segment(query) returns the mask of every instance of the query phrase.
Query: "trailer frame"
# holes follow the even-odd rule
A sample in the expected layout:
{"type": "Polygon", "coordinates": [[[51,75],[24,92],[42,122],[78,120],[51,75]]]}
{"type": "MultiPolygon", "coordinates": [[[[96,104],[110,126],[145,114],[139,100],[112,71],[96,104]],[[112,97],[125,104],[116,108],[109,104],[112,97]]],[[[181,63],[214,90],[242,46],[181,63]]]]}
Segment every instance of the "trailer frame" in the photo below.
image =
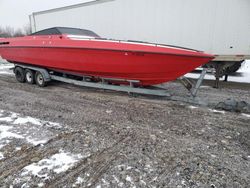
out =
{"type": "MultiPolygon", "coordinates": [[[[49,70],[45,68],[34,66],[26,65],[15,63],[15,68],[20,66],[23,70],[27,69],[38,72],[42,74],[45,82],[47,83],[53,80],[75,85],[85,87],[97,89],[112,90],[112,91],[125,92],[129,94],[138,94],[156,96],[160,97],[164,97],[169,100],[186,102],[189,103],[203,105],[207,105],[207,103],[197,97],[198,90],[201,86],[207,71],[206,69],[203,69],[201,74],[196,83],[194,83],[187,78],[186,77],[182,77],[179,79],[185,88],[187,88],[190,94],[189,96],[185,97],[180,97],[171,95],[166,89],[154,86],[148,88],[144,88],[136,87],[136,83],[140,81],[134,80],[113,79],[109,78],[101,78],[101,82],[96,82],[98,83],[86,81],[86,77],[82,74],[82,80],[78,80],[74,79],[68,77],[69,74],[63,71],[58,72],[62,74],[62,76],[55,75],[53,70],[49,70]],[[114,85],[110,84],[110,81],[124,81],[128,82],[128,85],[114,85]]],[[[42,87],[44,86],[37,84],[42,87]]],[[[78,74],[74,76],[79,76],[78,74]]]]}

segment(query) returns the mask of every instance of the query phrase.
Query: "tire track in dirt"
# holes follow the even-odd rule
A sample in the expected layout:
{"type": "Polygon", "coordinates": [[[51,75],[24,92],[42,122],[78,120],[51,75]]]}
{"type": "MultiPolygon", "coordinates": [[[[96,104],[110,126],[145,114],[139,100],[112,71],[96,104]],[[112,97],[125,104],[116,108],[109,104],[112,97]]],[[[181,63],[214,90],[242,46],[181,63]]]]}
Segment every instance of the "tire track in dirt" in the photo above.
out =
{"type": "Polygon", "coordinates": [[[51,188],[64,186],[67,184],[73,184],[80,173],[83,173],[89,170],[93,173],[87,181],[85,187],[93,187],[101,175],[109,168],[111,163],[118,157],[119,157],[118,153],[125,147],[126,147],[126,143],[130,141],[131,140],[131,136],[125,136],[125,137],[121,139],[112,146],[101,151],[93,154],[83,160],[76,166],[69,171],[71,172],[67,172],[67,175],[63,174],[52,180],[54,181],[49,183],[45,187],[51,188]]]}

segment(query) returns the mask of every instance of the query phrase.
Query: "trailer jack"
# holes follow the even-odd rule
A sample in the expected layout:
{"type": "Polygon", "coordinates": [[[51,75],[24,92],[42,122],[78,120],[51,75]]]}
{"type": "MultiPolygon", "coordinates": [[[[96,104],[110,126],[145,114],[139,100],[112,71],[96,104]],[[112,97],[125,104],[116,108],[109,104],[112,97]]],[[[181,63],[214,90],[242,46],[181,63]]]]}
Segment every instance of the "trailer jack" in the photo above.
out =
{"type": "Polygon", "coordinates": [[[193,98],[195,98],[197,95],[199,89],[202,84],[202,83],[207,72],[207,69],[203,68],[202,72],[196,83],[195,83],[191,80],[185,77],[181,77],[179,80],[190,93],[193,98]]]}

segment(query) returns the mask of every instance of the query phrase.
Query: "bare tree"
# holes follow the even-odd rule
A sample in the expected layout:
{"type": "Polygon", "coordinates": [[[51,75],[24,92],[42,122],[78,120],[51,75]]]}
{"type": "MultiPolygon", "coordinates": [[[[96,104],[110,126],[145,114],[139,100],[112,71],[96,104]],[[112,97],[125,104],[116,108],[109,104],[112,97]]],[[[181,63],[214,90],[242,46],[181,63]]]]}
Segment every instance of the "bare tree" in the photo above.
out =
{"type": "Polygon", "coordinates": [[[22,34],[27,35],[28,35],[32,33],[32,32],[30,24],[28,24],[23,27],[23,31],[24,33],[22,34]]]}
{"type": "Polygon", "coordinates": [[[5,32],[8,36],[9,37],[13,37],[15,32],[15,29],[14,28],[10,26],[6,26],[5,28],[5,32]]]}
{"type": "Polygon", "coordinates": [[[14,28],[13,28],[9,26],[8,26],[4,28],[2,26],[0,29],[0,37],[12,37],[14,34],[14,28]]]}
{"type": "Polygon", "coordinates": [[[2,27],[0,27],[0,37],[6,37],[4,35],[4,31],[2,27]]]}
{"type": "Polygon", "coordinates": [[[15,30],[13,36],[14,37],[20,37],[24,36],[24,34],[20,28],[19,28],[15,30]]]}
{"type": "Polygon", "coordinates": [[[3,38],[7,37],[11,37],[11,33],[8,33],[6,30],[6,28],[0,27],[0,37],[5,37],[3,38]]]}
{"type": "Polygon", "coordinates": [[[25,35],[29,35],[31,33],[31,29],[29,25],[25,25],[22,29],[20,28],[15,29],[15,28],[10,26],[6,26],[4,29],[4,27],[0,27],[0,37],[4,38],[15,37],[20,37],[25,35]]]}

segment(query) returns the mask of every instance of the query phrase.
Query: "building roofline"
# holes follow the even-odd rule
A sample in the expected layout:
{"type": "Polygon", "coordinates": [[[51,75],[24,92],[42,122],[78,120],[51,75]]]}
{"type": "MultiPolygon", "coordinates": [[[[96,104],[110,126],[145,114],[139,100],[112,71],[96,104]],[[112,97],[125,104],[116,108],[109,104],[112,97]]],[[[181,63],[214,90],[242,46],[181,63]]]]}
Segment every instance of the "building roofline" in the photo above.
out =
{"type": "Polygon", "coordinates": [[[32,15],[36,15],[49,13],[59,11],[71,9],[85,6],[89,6],[97,4],[105,3],[107,2],[114,1],[116,0],[92,0],[92,1],[81,3],[73,5],[71,5],[63,7],[51,9],[43,11],[40,11],[32,13],[32,15]]]}

